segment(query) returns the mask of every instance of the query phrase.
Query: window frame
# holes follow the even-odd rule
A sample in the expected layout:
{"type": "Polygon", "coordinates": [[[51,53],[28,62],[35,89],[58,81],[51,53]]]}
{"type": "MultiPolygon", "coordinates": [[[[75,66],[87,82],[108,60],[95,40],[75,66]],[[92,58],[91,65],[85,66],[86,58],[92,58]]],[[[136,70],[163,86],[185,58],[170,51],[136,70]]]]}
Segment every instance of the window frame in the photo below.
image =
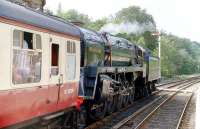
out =
{"type": "Polygon", "coordinates": [[[21,49],[23,41],[22,43],[23,36],[23,33],[21,32],[24,32],[18,29],[14,29],[12,32],[13,32],[12,35],[12,45],[13,49],[21,49]],[[20,46],[15,46],[14,43],[14,32],[16,31],[20,32],[20,46]]]}
{"type": "Polygon", "coordinates": [[[60,43],[52,42],[50,45],[50,52],[51,50],[50,59],[50,77],[54,76],[55,77],[60,75],[60,69],[61,71],[60,66],[60,55],[61,47],[60,43]],[[58,58],[57,65],[58,66],[53,66],[52,63],[53,59],[52,61],[52,45],[57,45],[58,47],[58,55],[57,60],[58,58]],[[57,68],[58,69],[58,73],[55,75],[56,74],[52,74],[52,68],[57,68]]]}
{"type": "Polygon", "coordinates": [[[65,53],[66,63],[65,65],[66,69],[65,67],[66,79],[68,81],[75,81],[77,77],[77,67],[76,69],[77,65],[77,46],[75,41],[73,41],[67,40],[66,43],[65,51],[66,49],[65,53]],[[67,57],[69,56],[74,56],[75,57],[74,61],[75,59],[75,64],[74,68],[75,66],[75,71],[73,71],[74,73],[74,77],[71,79],[69,79],[67,74],[68,70],[67,66],[68,62],[69,61],[67,57]],[[70,50],[68,53],[68,44],[72,44],[70,46],[70,50]]]}
{"type": "Polygon", "coordinates": [[[11,81],[10,79],[12,86],[16,88],[17,87],[21,88],[28,87],[32,87],[37,86],[35,85],[41,83],[43,76],[42,77],[43,57],[43,51],[42,44],[43,40],[42,38],[42,34],[31,30],[29,30],[22,28],[14,27],[16,28],[12,28],[11,33],[11,40],[12,38],[11,43],[11,68],[10,66],[11,70],[10,69],[11,81]],[[25,51],[27,52],[31,52],[39,54],[41,54],[41,58],[40,71],[40,77],[39,81],[33,82],[27,83],[29,82],[23,83],[19,83],[19,84],[14,82],[13,79],[13,67],[14,61],[13,63],[14,59],[14,50],[19,50],[25,52],[25,51]],[[23,38],[24,40],[23,35],[24,37],[23,33],[25,32],[33,34],[33,49],[24,49],[23,46],[23,38]],[[18,31],[21,32],[20,35],[20,47],[16,47],[14,44],[14,31],[18,31]],[[41,39],[41,49],[36,49],[36,41],[35,37],[37,37],[34,35],[40,35],[41,39]]]}
{"type": "Polygon", "coordinates": [[[33,37],[34,37],[33,42],[35,42],[33,45],[34,49],[38,51],[42,51],[42,47],[43,49],[42,44],[42,36],[39,34],[34,34],[33,37]],[[40,41],[41,48],[39,50],[37,47],[37,36],[40,36],[41,43],[40,41]]]}

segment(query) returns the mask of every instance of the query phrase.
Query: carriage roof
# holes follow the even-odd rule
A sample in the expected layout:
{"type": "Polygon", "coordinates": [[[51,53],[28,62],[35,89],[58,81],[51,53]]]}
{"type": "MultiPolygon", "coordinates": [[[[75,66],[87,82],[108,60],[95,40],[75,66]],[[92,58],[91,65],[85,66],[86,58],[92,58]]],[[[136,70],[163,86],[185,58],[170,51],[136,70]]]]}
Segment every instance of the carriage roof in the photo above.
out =
{"type": "Polygon", "coordinates": [[[64,22],[53,17],[47,15],[39,11],[36,11],[29,8],[12,3],[5,0],[0,0],[0,17],[7,19],[16,21],[31,25],[52,31],[76,37],[80,37],[80,33],[79,29],[72,24],[67,22],[64,22]]]}

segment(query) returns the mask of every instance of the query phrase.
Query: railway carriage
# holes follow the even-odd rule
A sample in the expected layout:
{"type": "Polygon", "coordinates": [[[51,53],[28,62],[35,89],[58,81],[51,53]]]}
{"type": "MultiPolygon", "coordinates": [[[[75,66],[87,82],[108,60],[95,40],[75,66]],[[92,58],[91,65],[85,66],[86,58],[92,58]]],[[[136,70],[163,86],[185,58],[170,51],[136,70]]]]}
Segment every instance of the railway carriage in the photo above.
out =
{"type": "Polygon", "coordinates": [[[0,57],[1,61],[0,66],[0,124],[0,128],[12,128],[16,129],[28,126],[30,124],[37,129],[41,126],[44,127],[48,124],[48,128],[56,128],[58,123],[63,128],[76,128],[77,107],[78,109],[81,101],[78,96],[79,81],[80,73],[80,31],[73,25],[69,23],[65,23],[54,18],[21,6],[10,3],[2,0],[0,3],[0,33],[1,37],[0,48],[0,57]],[[35,126],[34,123],[38,123],[35,126]]]}

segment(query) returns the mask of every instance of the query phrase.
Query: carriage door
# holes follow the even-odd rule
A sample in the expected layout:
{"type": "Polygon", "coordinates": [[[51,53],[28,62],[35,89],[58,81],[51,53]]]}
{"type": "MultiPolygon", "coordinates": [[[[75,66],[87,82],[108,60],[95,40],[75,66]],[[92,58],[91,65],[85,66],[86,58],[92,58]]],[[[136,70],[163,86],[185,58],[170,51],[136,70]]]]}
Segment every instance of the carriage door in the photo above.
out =
{"type": "Polygon", "coordinates": [[[50,61],[51,59],[50,64],[50,80],[51,84],[49,89],[50,89],[51,98],[53,99],[54,104],[59,102],[60,100],[60,89],[63,83],[63,75],[61,73],[61,45],[59,39],[55,38],[51,38],[50,41],[51,39],[50,46],[50,61]]]}

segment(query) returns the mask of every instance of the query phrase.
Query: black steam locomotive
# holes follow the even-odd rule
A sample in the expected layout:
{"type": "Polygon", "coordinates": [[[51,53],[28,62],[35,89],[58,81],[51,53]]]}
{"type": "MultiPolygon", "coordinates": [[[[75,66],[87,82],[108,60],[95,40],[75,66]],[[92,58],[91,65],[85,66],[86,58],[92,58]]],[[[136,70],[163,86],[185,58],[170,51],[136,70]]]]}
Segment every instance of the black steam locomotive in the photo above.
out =
{"type": "Polygon", "coordinates": [[[118,110],[128,104],[131,104],[137,98],[150,95],[155,89],[155,83],[160,79],[160,75],[159,58],[151,56],[150,51],[143,48],[122,38],[111,35],[107,33],[97,33],[97,32],[79,27],[81,31],[81,72],[79,93],[84,99],[84,103],[82,107],[84,114],[84,118],[87,118],[88,121],[93,121],[101,118],[108,114],[118,110]]]}

